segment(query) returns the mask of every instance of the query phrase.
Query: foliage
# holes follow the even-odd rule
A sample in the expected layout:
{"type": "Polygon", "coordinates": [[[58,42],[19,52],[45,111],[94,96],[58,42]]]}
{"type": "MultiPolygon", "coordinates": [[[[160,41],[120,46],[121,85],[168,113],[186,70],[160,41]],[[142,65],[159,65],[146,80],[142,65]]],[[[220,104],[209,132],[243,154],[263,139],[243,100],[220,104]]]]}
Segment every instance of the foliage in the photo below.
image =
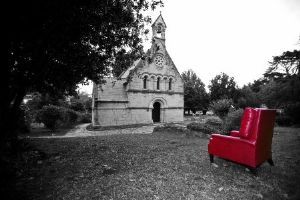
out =
{"type": "Polygon", "coordinates": [[[141,47],[139,48],[133,49],[129,51],[127,51],[124,49],[123,49],[117,53],[114,59],[115,59],[115,63],[114,61],[113,66],[112,72],[115,77],[117,77],[125,70],[132,65],[135,60],[141,57],[144,53],[143,49],[141,47]]]}
{"type": "Polygon", "coordinates": [[[85,114],[80,114],[79,117],[79,122],[82,123],[91,123],[92,119],[92,117],[91,113],[83,113],[85,114]]]}
{"type": "Polygon", "coordinates": [[[257,93],[253,92],[251,88],[248,86],[244,86],[243,88],[239,90],[239,92],[240,94],[238,99],[236,105],[238,108],[253,107],[259,107],[261,103],[261,102],[257,93]]]}
{"type": "Polygon", "coordinates": [[[38,119],[48,128],[53,131],[58,127],[58,124],[60,120],[63,120],[63,116],[61,110],[61,108],[57,106],[51,105],[47,106],[43,106],[43,107],[38,113],[38,119]]]}
{"type": "Polygon", "coordinates": [[[200,79],[192,70],[184,71],[181,75],[184,82],[184,107],[190,109],[194,112],[196,112],[196,110],[206,110],[208,107],[209,101],[209,97],[205,89],[205,85],[200,79]]]}
{"type": "Polygon", "coordinates": [[[270,62],[271,66],[264,75],[267,78],[271,78],[275,80],[283,80],[287,78],[291,77],[294,75],[298,76],[299,79],[300,75],[300,50],[295,50],[293,51],[287,51],[282,53],[282,55],[278,56],[274,56],[272,62],[270,62]]]}
{"type": "Polygon", "coordinates": [[[241,120],[244,110],[242,109],[237,109],[239,110],[234,110],[229,112],[224,121],[223,126],[224,132],[225,130],[228,134],[228,131],[235,130],[239,130],[241,122],[241,120]]]}
{"type": "MultiPolygon", "coordinates": [[[[58,107],[60,111],[60,117],[55,127],[56,128],[60,126],[67,126],[72,125],[78,122],[87,123],[91,122],[91,114],[88,112],[91,112],[91,103],[92,99],[88,94],[84,93],[80,93],[77,95],[70,98],[64,98],[52,96],[45,94],[36,93],[32,95],[32,99],[28,101],[26,105],[27,109],[27,113],[29,114],[31,122],[42,122],[40,118],[41,113],[41,109],[45,106],[49,106],[50,105],[58,107]]],[[[30,125],[30,123],[27,124],[30,125]]]]}
{"type": "Polygon", "coordinates": [[[87,121],[87,119],[90,115],[88,114],[80,113],[68,108],[52,105],[46,105],[48,106],[43,106],[43,108],[37,111],[37,121],[40,122],[44,123],[46,127],[53,131],[58,128],[62,126],[67,126],[72,125],[78,122],[79,121],[83,120],[87,121]]]}
{"type": "Polygon", "coordinates": [[[279,56],[274,56],[272,61],[270,62],[271,66],[268,69],[264,75],[265,79],[269,79],[269,83],[264,85],[262,88],[263,90],[261,96],[267,95],[267,99],[265,99],[268,103],[272,105],[281,106],[291,102],[300,102],[300,70],[299,72],[300,64],[300,50],[295,50],[293,51],[288,51],[284,52],[279,56]],[[275,98],[276,102],[272,101],[271,98],[275,98]]]}
{"type": "Polygon", "coordinates": [[[262,101],[269,107],[284,108],[284,113],[279,116],[278,119],[279,123],[290,124],[288,123],[299,124],[300,122],[299,118],[300,114],[300,69],[300,50],[295,50],[293,51],[287,51],[278,56],[274,56],[272,61],[270,63],[271,65],[268,69],[264,75],[265,79],[269,80],[269,82],[261,86],[259,93],[258,93],[262,101]],[[290,120],[290,122],[287,121],[290,120]]]}
{"type": "Polygon", "coordinates": [[[256,80],[255,79],[253,83],[249,83],[248,86],[253,92],[258,93],[263,85],[267,83],[268,83],[269,80],[267,78],[264,77],[260,78],[256,80]]]}
{"type": "Polygon", "coordinates": [[[91,112],[92,110],[92,98],[86,93],[82,92],[78,94],[78,95],[71,97],[70,102],[70,108],[76,111],[83,112],[91,112]]]}
{"type": "Polygon", "coordinates": [[[223,73],[221,73],[211,80],[210,86],[209,84],[208,87],[210,91],[210,99],[213,101],[220,99],[228,98],[231,99],[236,100],[237,96],[238,96],[236,82],[235,82],[233,77],[229,77],[227,74],[223,73]]]}
{"type": "Polygon", "coordinates": [[[31,123],[33,118],[31,114],[27,105],[26,104],[22,104],[21,107],[17,120],[17,122],[18,132],[25,133],[31,132],[30,131],[31,127],[30,126],[31,123]]]}
{"type": "Polygon", "coordinates": [[[218,100],[211,102],[210,107],[216,115],[222,119],[224,119],[229,112],[232,107],[233,103],[232,99],[221,99],[219,100],[218,100]]]}
{"type": "Polygon", "coordinates": [[[153,132],[166,132],[179,133],[183,133],[188,134],[187,129],[183,126],[179,126],[175,124],[169,123],[171,124],[162,124],[164,125],[154,127],[153,132]]]}
{"type": "Polygon", "coordinates": [[[76,123],[78,118],[79,118],[79,113],[78,113],[75,111],[71,109],[65,108],[64,108],[61,110],[63,118],[63,123],[66,124],[72,124],[76,123]]]}
{"type": "Polygon", "coordinates": [[[276,124],[280,126],[291,126],[292,124],[292,119],[288,116],[286,114],[282,113],[282,114],[277,115],[275,119],[276,119],[276,124]]]}
{"type": "Polygon", "coordinates": [[[292,102],[294,103],[289,103],[284,107],[284,111],[287,117],[291,119],[291,123],[296,124],[300,124],[300,102],[292,102]]]}
{"type": "Polygon", "coordinates": [[[74,110],[75,111],[81,112],[85,111],[85,105],[78,99],[72,98],[70,101],[70,106],[69,104],[70,109],[74,110]]]}
{"type": "Polygon", "coordinates": [[[3,127],[14,122],[21,103],[26,93],[34,91],[42,93],[57,94],[74,94],[77,83],[84,82],[89,79],[98,82],[105,75],[110,73],[112,64],[116,55],[124,49],[140,49],[145,25],[151,22],[151,17],[143,15],[149,8],[154,9],[158,5],[162,5],[161,0],[130,0],[126,1],[118,0],[114,1],[92,0],[80,1],[82,0],[50,0],[40,1],[36,0],[22,1],[9,1],[8,9],[9,11],[8,35],[8,65],[3,69],[3,75],[8,79],[3,82],[3,104],[1,104],[1,124],[6,136],[9,136],[13,129],[8,130],[3,127]]]}
{"type": "Polygon", "coordinates": [[[266,84],[261,87],[261,89],[258,94],[262,102],[268,105],[268,107],[280,107],[282,108],[286,103],[291,102],[300,102],[300,78],[299,80],[293,79],[294,80],[289,79],[284,82],[280,81],[271,80],[266,84]]]}
{"type": "Polygon", "coordinates": [[[218,127],[221,127],[223,122],[219,117],[209,117],[211,118],[207,118],[205,121],[205,124],[218,127]]]}
{"type": "Polygon", "coordinates": [[[200,132],[207,134],[218,133],[220,133],[220,129],[218,127],[209,125],[207,124],[197,122],[193,122],[187,125],[187,129],[200,132]]]}

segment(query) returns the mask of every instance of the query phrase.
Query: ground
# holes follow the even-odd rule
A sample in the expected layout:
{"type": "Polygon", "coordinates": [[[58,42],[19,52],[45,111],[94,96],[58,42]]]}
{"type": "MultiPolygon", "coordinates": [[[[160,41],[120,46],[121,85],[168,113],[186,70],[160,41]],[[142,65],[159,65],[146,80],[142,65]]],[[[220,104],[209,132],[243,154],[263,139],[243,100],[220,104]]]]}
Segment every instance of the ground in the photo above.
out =
{"type": "Polygon", "coordinates": [[[181,132],[173,132],[165,131],[148,134],[117,134],[100,136],[78,137],[43,138],[24,138],[32,147],[26,152],[29,156],[18,175],[17,188],[23,196],[32,199],[191,199],[297,199],[300,188],[297,180],[300,180],[299,158],[300,150],[300,128],[291,128],[275,127],[273,142],[273,159],[276,166],[272,167],[266,163],[259,167],[257,176],[253,175],[242,166],[218,158],[214,159],[217,165],[211,165],[207,153],[208,136],[199,137],[189,136],[181,132]]]}

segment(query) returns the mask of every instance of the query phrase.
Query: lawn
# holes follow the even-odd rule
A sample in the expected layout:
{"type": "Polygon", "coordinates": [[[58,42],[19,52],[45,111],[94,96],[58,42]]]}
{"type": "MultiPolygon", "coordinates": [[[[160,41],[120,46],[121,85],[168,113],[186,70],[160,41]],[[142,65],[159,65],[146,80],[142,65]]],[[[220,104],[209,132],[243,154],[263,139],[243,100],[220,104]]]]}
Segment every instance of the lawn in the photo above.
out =
{"type": "Polygon", "coordinates": [[[258,175],[254,176],[242,166],[218,158],[214,159],[218,167],[211,166],[207,153],[208,138],[187,136],[181,133],[163,132],[157,132],[147,135],[118,135],[98,137],[51,139],[26,139],[32,147],[25,152],[25,159],[21,166],[23,170],[18,173],[17,189],[25,196],[21,198],[38,199],[191,199],[290,199],[298,197],[300,188],[297,180],[300,180],[299,158],[300,152],[300,129],[276,127],[274,132],[273,143],[273,159],[276,166],[272,167],[265,162],[258,170],[258,175]]]}

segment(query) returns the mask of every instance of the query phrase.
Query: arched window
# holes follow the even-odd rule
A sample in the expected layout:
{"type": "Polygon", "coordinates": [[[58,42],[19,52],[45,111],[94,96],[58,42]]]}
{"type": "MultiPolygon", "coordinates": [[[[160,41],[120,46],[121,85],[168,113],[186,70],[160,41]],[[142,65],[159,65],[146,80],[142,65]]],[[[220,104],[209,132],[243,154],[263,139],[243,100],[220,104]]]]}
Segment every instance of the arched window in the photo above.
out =
{"type": "Polygon", "coordinates": [[[157,90],[161,89],[160,88],[160,77],[158,77],[157,80],[157,90]]]}
{"type": "Polygon", "coordinates": [[[169,81],[169,90],[172,90],[172,78],[170,78],[169,81]]]}
{"type": "Polygon", "coordinates": [[[149,77],[145,76],[143,80],[143,88],[146,89],[147,89],[147,78],[149,77]]]}

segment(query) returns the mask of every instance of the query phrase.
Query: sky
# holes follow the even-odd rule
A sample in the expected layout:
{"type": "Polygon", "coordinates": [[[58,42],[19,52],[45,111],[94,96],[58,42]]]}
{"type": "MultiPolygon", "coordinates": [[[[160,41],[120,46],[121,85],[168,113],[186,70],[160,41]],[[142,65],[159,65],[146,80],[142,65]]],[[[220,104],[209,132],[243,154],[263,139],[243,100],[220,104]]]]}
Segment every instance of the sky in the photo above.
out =
{"type": "MultiPolygon", "coordinates": [[[[148,13],[152,16],[153,22],[161,12],[167,26],[166,33],[166,47],[168,52],[180,73],[192,69],[207,87],[214,77],[222,72],[234,78],[235,82],[240,87],[262,77],[264,72],[266,71],[273,56],[279,55],[285,51],[299,49],[300,29],[300,0],[187,0],[183,1],[177,0],[164,0],[164,7],[148,13]]],[[[91,94],[91,86],[84,86],[79,90],[91,94]]],[[[146,51],[150,46],[150,39],[144,43],[146,51]]]]}

